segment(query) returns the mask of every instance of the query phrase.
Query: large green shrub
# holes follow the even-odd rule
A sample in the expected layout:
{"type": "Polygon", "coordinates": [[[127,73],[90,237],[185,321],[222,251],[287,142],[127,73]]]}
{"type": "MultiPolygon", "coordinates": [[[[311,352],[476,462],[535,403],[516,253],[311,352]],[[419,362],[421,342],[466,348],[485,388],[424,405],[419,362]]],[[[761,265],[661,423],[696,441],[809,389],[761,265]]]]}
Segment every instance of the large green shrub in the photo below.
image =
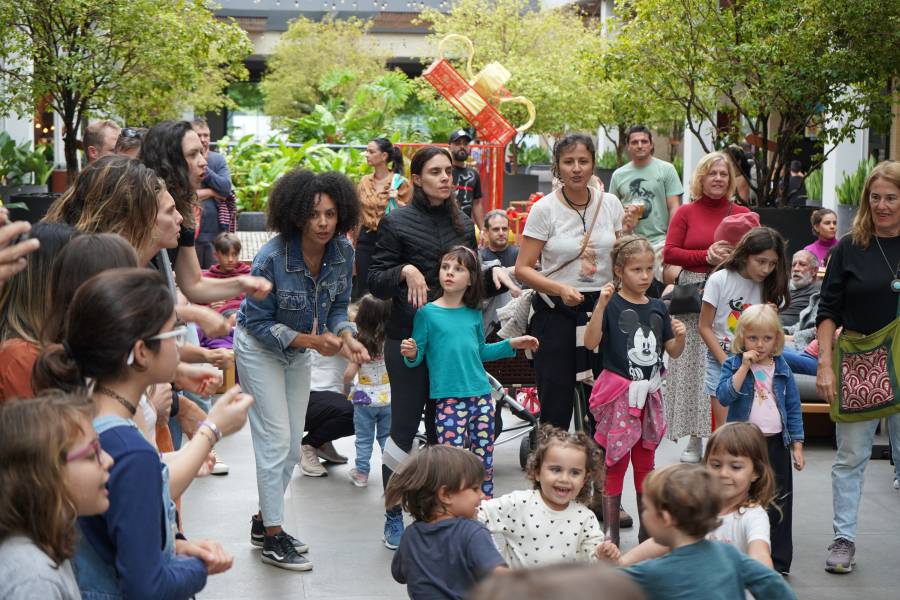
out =
{"type": "Polygon", "coordinates": [[[836,187],[836,193],[839,204],[853,206],[858,206],[860,202],[866,180],[870,172],[874,169],[876,162],[873,157],[869,157],[861,162],[855,171],[847,174],[841,183],[836,187]]]}

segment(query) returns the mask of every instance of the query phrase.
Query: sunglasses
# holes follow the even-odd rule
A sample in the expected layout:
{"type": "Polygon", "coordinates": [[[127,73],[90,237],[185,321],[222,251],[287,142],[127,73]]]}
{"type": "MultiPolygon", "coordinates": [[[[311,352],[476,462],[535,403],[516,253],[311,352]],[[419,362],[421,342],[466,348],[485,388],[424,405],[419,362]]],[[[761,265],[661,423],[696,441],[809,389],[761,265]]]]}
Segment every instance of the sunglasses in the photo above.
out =
{"type": "Polygon", "coordinates": [[[120,130],[120,136],[127,138],[141,139],[147,131],[142,128],[137,128],[127,127],[120,130]]]}
{"type": "MultiPolygon", "coordinates": [[[[159,341],[173,338],[175,339],[176,347],[180,348],[183,347],[186,341],[187,326],[184,325],[176,327],[170,331],[161,333],[144,339],[146,341],[159,341]]],[[[130,366],[134,363],[134,351],[132,350],[127,357],[126,364],[130,366]]]]}
{"type": "Polygon", "coordinates": [[[102,466],[101,455],[101,446],[98,438],[95,438],[81,449],[74,450],[66,454],[65,460],[67,464],[88,457],[92,454],[98,465],[102,466]]]}

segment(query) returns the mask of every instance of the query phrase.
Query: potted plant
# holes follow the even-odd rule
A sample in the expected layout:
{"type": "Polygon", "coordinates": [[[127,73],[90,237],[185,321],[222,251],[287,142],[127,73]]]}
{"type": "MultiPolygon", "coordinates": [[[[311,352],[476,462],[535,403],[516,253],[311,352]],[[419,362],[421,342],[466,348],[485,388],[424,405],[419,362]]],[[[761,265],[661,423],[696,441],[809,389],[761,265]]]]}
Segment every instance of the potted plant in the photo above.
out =
{"type": "Polygon", "coordinates": [[[823,173],[821,168],[819,168],[808,174],[804,180],[804,184],[807,196],[807,204],[812,205],[821,206],[823,192],[823,173]]]}
{"type": "Polygon", "coordinates": [[[856,170],[847,174],[835,190],[838,202],[838,233],[839,237],[850,231],[852,223],[858,209],[866,180],[876,163],[875,158],[871,157],[860,162],[856,170]]]}
{"type": "Polygon", "coordinates": [[[609,189],[613,172],[618,168],[619,164],[618,156],[614,150],[606,150],[598,159],[596,163],[595,172],[603,184],[605,189],[609,189]]]}
{"type": "Polygon", "coordinates": [[[42,219],[57,195],[47,193],[47,182],[52,172],[52,151],[48,145],[39,145],[33,151],[27,141],[17,145],[7,132],[0,132],[0,198],[7,202],[13,220],[25,220],[33,223],[42,219]]]}

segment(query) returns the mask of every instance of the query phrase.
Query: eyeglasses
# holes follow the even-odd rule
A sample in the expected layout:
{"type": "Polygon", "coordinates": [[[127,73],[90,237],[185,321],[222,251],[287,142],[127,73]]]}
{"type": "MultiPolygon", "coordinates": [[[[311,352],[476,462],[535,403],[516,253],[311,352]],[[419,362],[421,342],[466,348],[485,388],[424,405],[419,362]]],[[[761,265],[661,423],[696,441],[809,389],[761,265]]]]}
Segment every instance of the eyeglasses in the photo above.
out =
{"type": "Polygon", "coordinates": [[[145,135],[147,129],[141,128],[137,128],[127,127],[120,130],[120,137],[140,139],[145,135]]]}
{"type": "Polygon", "coordinates": [[[870,194],[868,200],[869,206],[874,206],[882,202],[886,204],[891,207],[897,205],[898,200],[898,196],[895,195],[881,196],[873,194],[870,194]]]}
{"type": "Polygon", "coordinates": [[[164,340],[166,339],[175,338],[176,346],[180,348],[184,345],[187,331],[187,326],[181,326],[173,329],[173,330],[155,335],[151,337],[146,338],[146,341],[164,340]]]}
{"type": "Polygon", "coordinates": [[[67,453],[65,459],[67,464],[88,457],[93,453],[95,459],[98,465],[102,465],[101,454],[101,446],[98,438],[95,438],[81,449],[70,451],[72,452],[67,453]]]}

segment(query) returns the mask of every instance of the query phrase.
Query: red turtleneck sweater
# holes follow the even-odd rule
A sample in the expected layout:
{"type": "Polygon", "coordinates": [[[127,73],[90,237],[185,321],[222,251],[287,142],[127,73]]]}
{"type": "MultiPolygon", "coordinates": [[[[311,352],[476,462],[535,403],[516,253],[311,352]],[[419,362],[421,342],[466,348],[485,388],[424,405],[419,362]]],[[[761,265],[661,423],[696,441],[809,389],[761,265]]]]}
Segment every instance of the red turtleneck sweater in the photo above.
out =
{"type": "Polygon", "coordinates": [[[706,260],[708,248],[714,241],[714,233],[719,224],[727,215],[749,212],[749,208],[734,204],[729,213],[729,201],[725,198],[714,200],[702,195],[702,197],[678,208],[669,226],[663,252],[663,263],[677,265],[689,271],[705,274],[710,268],[706,260]]]}

